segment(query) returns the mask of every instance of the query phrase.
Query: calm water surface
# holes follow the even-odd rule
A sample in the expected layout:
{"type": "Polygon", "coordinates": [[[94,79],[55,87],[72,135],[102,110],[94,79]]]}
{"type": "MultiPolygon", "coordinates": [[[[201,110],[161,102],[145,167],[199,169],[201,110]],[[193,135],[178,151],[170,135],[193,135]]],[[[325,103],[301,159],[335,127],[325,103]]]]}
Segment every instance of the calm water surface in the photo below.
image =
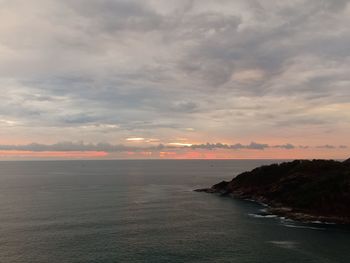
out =
{"type": "Polygon", "coordinates": [[[252,202],[235,200],[191,191],[196,188],[209,186],[224,179],[229,180],[236,174],[273,161],[260,160],[172,161],[163,160],[159,161],[66,161],[22,162],[0,162],[0,262],[8,263],[75,262],[237,262],[319,262],[350,262],[350,229],[334,225],[302,224],[276,218],[262,218],[258,216],[262,207],[252,202]]]}

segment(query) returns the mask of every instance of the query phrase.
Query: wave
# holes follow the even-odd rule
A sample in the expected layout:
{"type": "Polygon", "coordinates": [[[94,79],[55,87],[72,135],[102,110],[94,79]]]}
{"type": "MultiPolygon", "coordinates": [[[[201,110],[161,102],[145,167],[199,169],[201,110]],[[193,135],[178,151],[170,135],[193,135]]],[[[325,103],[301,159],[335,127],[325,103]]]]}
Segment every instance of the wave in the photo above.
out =
{"type": "Polygon", "coordinates": [[[251,213],[247,215],[249,215],[249,216],[257,218],[275,218],[279,217],[277,215],[269,214],[253,214],[251,213]]]}
{"type": "Polygon", "coordinates": [[[294,249],[296,248],[298,243],[294,241],[290,241],[286,240],[284,241],[268,241],[268,243],[272,244],[279,247],[289,249],[294,249]]]}
{"type": "Polygon", "coordinates": [[[282,224],[285,226],[291,228],[298,228],[305,229],[320,230],[325,230],[324,228],[318,227],[306,226],[300,225],[286,224],[282,224]]]}

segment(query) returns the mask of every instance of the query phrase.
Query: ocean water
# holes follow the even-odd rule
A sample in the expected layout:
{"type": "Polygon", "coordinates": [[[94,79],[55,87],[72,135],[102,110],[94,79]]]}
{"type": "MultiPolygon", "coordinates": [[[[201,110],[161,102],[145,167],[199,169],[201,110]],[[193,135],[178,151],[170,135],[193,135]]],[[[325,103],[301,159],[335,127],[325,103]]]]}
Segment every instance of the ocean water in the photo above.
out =
{"type": "Polygon", "coordinates": [[[108,262],[282,262],[313,262],[318,263],[341,262],[350,263],[350,229],[344,226],[317,224],[303,224],[270,216],[266,217],[260,215],[263,207],[252,202],[231,199],[203,193],[192,192],[194,188],[207,187],[224,179],[229,180],[236,174],[273,161],[261,160],[130,160],[126,161],[62,161],[0,162],[0,262],[15,263],[108,262]]]}

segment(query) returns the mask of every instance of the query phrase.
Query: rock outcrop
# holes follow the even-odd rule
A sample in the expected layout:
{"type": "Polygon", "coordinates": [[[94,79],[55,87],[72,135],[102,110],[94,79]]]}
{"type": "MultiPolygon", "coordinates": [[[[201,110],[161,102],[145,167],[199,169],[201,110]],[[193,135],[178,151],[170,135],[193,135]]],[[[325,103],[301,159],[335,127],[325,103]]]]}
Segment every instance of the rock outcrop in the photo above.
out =
{"type": "Polygon", "coordinates": [[[252,199],[258,202],[266,203],[270,207],[269,212],[294,219],[306,221],[327,221],[339,223],[350,223],[350,160],[342,162],[330,160],[295,160],[295,161],[269,165],[259,167],[251,171],[240,174],[228,182],[223,181],[209,188],[195,190],[202,192],[217,193],[243,199],[252,199]]]}

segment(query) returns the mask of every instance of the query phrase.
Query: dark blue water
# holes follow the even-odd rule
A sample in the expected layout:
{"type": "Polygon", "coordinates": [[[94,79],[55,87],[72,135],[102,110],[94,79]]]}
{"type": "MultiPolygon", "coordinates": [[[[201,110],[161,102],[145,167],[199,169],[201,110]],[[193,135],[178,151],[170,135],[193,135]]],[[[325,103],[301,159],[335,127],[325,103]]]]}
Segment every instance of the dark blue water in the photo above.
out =
{"type": "Polygon", "coordinates": [[[350,232],[348,228],[334,225],[302,224],[276,218],[262,218],[255,216],[263,207],[251,202],[235,200],[202,193],[192,192],[195,188],[209,186],[223,179],[229,180],[238,173],[273,161],[243,161],[239,160],[203,161],[163,161],[76,161],[34,162],[0,162],[0,262],[10,263],[73,262],[254,262],[350,262],[350,232]]]}

